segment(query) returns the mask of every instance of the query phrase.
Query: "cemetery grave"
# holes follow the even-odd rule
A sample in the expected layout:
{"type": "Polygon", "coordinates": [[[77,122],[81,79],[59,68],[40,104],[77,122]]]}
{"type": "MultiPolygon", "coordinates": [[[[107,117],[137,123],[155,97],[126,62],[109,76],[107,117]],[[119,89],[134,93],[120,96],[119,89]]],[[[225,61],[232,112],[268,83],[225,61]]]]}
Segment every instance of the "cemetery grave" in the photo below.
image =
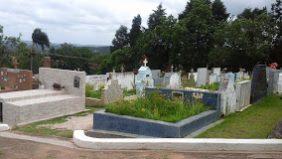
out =
{"type": "Polygon", "coordinates": [[[87,107],[88,106],[96,106],[100,107],[110,103],[116,102],[122,100],[123,100],[123,91],[117,80],[110,79],[105,86],[106,87],[100,87],[99,90],[94,90],[92,86],[88,84],[86,87],[86,99],[85,99],[87,107]]]}
{"type": "Polygon", "coordinates": [[[85,87],[84,82],[85,72],[72,71],[55,69],[45,68],[40,68],[39,73],[39,78],[42,85],[44,89],[29,90],[13,92],[3,93],[0,94],[0,99],[2,107],[2,113],[1,115],[3,120],[2,122],[7,124],[11,127],[22,125],[34,122],[53,118],[76,113],[79,112],[84,111],[85,104],[84,100],[85,96],[85,87]]]}

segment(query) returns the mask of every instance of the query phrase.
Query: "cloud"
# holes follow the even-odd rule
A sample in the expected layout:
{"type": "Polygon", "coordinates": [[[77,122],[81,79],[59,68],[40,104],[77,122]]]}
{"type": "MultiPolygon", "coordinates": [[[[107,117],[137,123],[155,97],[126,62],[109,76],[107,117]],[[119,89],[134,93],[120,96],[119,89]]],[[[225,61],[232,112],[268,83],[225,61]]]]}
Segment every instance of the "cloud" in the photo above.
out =
{"type": "MultiPolygon", "coordinates": [[[[54,43],[61,43],[65,42],[83,44],[110,45],[116,30],[121,25],[125,25],[130,28],[133,17],[140,13],[143,21],[142,25],[146,27],[147,20],[149,16],[158,4],[162,3],[168,14],[172,14],[173,16],[177,17],[180,12],[183,11],[187,2],[186,0],[103,0],[46,0],[42,1],[34,0],[0,0],[0,25],[4,25],[4,34],[11,36],[18,36],[21,32],[23,40],[31,40],[31,35],[34,29],[38,27],[48,34],[50,41],[54,43]]],[[[223,0],[229,12],[233,15],[240,13],[244,8],[251,7],[249,8],[258,7],[269,6],[272,0],[223,0]]]]}

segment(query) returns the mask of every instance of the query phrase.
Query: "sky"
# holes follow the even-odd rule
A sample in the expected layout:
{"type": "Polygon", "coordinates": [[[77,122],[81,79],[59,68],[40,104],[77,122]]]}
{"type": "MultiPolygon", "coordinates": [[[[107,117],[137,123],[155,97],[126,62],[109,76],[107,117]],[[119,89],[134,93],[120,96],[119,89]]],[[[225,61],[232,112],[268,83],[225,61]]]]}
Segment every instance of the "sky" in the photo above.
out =
{"type": "MultiPolygon", "coordinates": [[[[184,10],[187,0],[0,0],[0,23],[4,28],[4,34],[10,36],[19,36],[21,33],[21,40],[31,41],[31,34],[35,28],[40,28],[47,33],[51,43],[67,43],[87,45],[110,45],[116,31],[120,25],[124,25],[130,28],[134,16],[140,14],[142,18],[142,25],[146,27],[147,19],[154,9],[161,3],[166,10],[167,14],[171,14],[176,17],[184,10]]],[[[227,8],[228,12],[232,15],[236,15],[244,10],[244,8],[250,8],[267,6],[269,9],[271,4],[275,0],[222,0],[227,8]]]]}

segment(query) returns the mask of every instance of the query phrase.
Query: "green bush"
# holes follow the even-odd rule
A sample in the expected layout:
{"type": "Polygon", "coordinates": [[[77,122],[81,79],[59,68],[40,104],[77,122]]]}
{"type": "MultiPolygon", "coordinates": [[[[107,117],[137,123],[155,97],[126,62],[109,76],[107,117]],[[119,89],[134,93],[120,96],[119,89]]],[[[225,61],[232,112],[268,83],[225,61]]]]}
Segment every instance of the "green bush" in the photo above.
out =
{"type": "Polygon", "coordinates": [[[213,83],[211,84],[210,84],[199,87],[200,88],[209,90],[216,91],[219,89],[220,85],[219,83],[213,83]]]}
{"type": "Polygon", "coordinates": [[[188,104],[183,102],[179,100],[168,100],[164,97],[158,94],[154,93],[145,98],[140,98],[135,101],[122,101],[117,103],[113,103],[106,106],[106,112],[108,112],[121,115],[127,115],[137,117],[163,121],[170,122],[176,122],[181,120],[208,110],[208,107],[203,104],[199,102],[197,102],[194,104],[188,104]]]}
{"type": "Polygon", "coordinates": [[[136,90],[135,89],[131,89],[131,90],[124,89],[123,92],[124,97],[125,96],[129,96],[134,95],[136,94],[136,90]]]}
{"type": "Polygon", "coordinates": [[[100,87],[99,90],[94,90],[92,85],[87,84],[86,87],[85,92],[85,96],[88,97],[100,99],[101,98],[104,87],[100,87]]]}

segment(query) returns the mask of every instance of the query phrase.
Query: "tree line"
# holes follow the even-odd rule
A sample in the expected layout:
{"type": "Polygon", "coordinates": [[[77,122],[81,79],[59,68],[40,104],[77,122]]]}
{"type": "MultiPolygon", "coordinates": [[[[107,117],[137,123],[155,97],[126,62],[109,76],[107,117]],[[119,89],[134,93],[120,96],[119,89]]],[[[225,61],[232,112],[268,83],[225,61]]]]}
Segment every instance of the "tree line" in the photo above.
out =
{"type": "Polygon", "coordinates": [[[118,70],[122,67],[129,71],[138,68],[141,64],[142,59],[145,55],[149,60],[149,66],[154,69],[169,70],[172,65],[177,69],[188,71],[192,68],[220,66],[233,70],[244,68],[251,70],[254,65],[258,63],[263,63],[268,64],[272,62],[276,62],[282,65],[281,32],[281,15],[282,9],[281,0],[276,0],[269,11],[265,7],[252,9],[248,8],[238,15],[232,16],[227,12],[226,8],[221,0],[215,0],[212,2],[209,0],[192,0],[187,3],[184,11],[176,18],[171,15],[167,15],[166,11],[161,4],[157,7],[149,17],[146,28],[141,25],[142,19],[140,14],[133,18],[131,30],[125,26],[121,25],[117,31],[112,42],[111,52],[111,56],[105,60],[106,65],[103,67],[110,68],[114,68],[118,70]]]}
{"type": "Polygon", "coordinates": [[[241,13],[235,16],[230,16],[221,0],[190,0],[186,5],[185,9],[176,17],[167,14],[161,3],[150,15],[147,22],[147,27],[142,26],[142,18],[139,14],[133,18],[132,25],[130,29],[123,25],[116,31],[112,44],[110,54],[93,54],[89,48],[81,47],[76,47],[70,44],[64,43],[58,49],[51,46],[48,35],[39,28],[35,28],[31,36],[32,40],[32,47],[27,46],[27,44],[21,40],[21,35],[18,37],[8,37],[3,34],[3,28],[0,24],[0,67],[13,67],[11,58],[15,57],[19,62],[19,68],[27,69],[31,69],[36,73],[42,62],[44,56],[50,56],[52,59],[52,67],[67,69],[77,69],[86,71],[89,74],[105,73],[114,69],[118,71],[124,70],[131,71],[139,68],[145,55],[148,59],[150,68],[155,69],[170,70],[172,65],[177,70],[189,71],[200,67],[224,67],[235,71],[240,68],[245,68],[250,71],[256,63],[262,63],[269,64],[275,61],[282,66],[282,38],[281,34],[282,16],[282,4],[281,0],[275,0],[270,10],[263,8],[246,9],[241,13]]]}

